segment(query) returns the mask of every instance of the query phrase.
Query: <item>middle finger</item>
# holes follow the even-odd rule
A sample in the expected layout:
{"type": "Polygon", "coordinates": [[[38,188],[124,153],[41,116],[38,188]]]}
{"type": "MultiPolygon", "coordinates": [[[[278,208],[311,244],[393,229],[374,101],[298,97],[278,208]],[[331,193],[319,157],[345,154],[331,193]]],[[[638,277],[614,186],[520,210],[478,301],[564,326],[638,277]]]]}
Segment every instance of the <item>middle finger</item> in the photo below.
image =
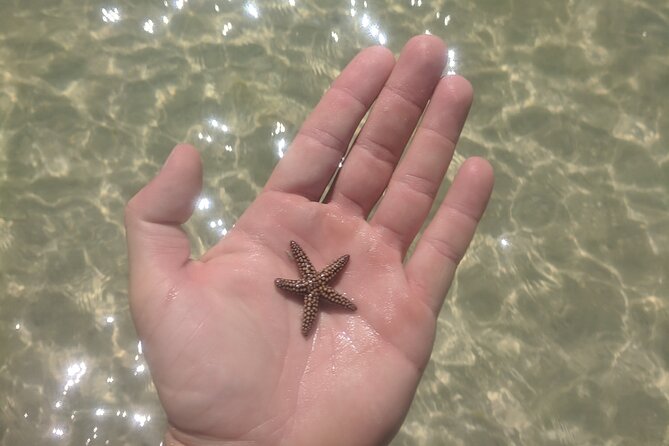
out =
{"type": "Polygon", "coordinates": [[[436,37],[424,35],[412,38],[405,46],[393,71],[376,101],[336,180],[330,193],[328,201],[336,203],[361,216],[366,217],[385,189],[406,145],[410,138],[430,97],[441,76],[446,60],[446,49],[444,43],[436,37]]]}

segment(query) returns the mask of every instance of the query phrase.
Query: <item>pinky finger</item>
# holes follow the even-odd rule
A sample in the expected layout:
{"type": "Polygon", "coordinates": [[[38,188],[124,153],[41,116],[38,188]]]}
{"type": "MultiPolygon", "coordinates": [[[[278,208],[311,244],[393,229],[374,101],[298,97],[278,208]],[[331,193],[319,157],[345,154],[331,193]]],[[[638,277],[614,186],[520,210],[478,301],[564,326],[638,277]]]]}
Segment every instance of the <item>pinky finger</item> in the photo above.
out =
{"type": "Polygon", "coordinates": [[[437,313],[451,284],[457,265],[465,253],[490,197],[494,180],[492,167],[485,159],[475,157],[465,161],[459,170],[437,213],[422,235],[413,254],[406,265],[406,274],[413,293],[417,297],[425,300],[426,304],[437,313]]]}

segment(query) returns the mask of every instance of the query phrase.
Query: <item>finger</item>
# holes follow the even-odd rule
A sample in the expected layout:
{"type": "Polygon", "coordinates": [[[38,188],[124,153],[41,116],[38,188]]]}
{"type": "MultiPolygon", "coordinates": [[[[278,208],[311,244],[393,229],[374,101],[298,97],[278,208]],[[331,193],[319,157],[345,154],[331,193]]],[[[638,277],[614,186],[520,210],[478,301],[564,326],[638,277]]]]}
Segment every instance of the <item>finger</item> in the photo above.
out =
{"type": "Polygon", "coordinates": [[[421,298],[437,313],[450,286],[457,265],[463,256],[473,236],[476,227],[484,211],[491,193],[493,184],[493,171],[489,163],[481,158],[470,158],[462,165],[437,213],[422,235],[413,254],[406,265],[406,273],[412,291],[421,298]]]}
{"type": "Polygon", "coordinates": [[[472,99],[472,88],[468,81],[458,76],[447,76],[441,80],[436,88],[426,112],[406,154],[393,174],[385,193],[371,220],[371,224],[387,230],[391,241],[396,243],[403,257],[427,216],[452,157],[455,146],[465,121],[472,99]]]}
{"type": "Polygon", "coordinates": [[[381,47],[371,47],[362,51],[352,60],[335,81],[303,125],[291,145],[290,149],[276,167],[266,185],[265,190],[278,191],[301,195],[311,200],[319,200],[346,151],[359,124],[378,95],[391,72],[395,62],[394,57],[388,49],[381,47]]]}
{"type": "Polygon", "coordinates": [[[173,150],[163,167],[156,177],[130,200],[126,208],[125,220],[131,276],[142,277],[156,268],[168,273],[182,266],[190,258],[190,248],[188,238],[180,226],[187,221],[192,214],[196,198],[200,192],[202,185],[202,169],[199,154],[191,145],[178,145],[173,150]]]}
{"type": "Polygon", "coordinates": [[[329,201],[339,204],[362,216],[366,216],[377,201],[386,187],[393,171],[442,73],[446,56],[446,50],[442,40],[432,36],[419,36],[412,39],[406,44],[394,69],[378,98],[369,116],[347,158],[330,194],[329,201]]]}

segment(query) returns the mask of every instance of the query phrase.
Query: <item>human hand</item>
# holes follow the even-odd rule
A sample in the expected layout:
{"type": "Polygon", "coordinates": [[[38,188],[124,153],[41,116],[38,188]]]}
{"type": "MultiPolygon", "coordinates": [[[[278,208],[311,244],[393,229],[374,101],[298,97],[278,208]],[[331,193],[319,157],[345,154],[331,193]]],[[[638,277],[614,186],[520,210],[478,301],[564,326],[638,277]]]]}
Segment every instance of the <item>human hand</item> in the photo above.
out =
{"type": "Polygon", "coordinates": [[[261,193],[226,236],[198,260],[191,260],[189,242],[180,226],[189,219],[203,180],[199,155],[190,145],[177,145],[159,174],[127,204],[126,221],[130,267],[130,305],[151,373],[170,424],[167,444],[378,445],[389,441],[398,430],[408,410],[433,345],[437,316],[459,261],[464,254],[491,193],[493,178],[491,166],[479,157],[467,160],[461,167],[435,217],[420,238],[411,257],[405,261],[407,250],[426,218],[446,170],[471,103],[472,91],[466,80],[457,76],[441,77],[447,50],[436,37],[420,36],[409,41],[397,62],[388,50],[379,46],[363,50],[344,70],[304,124],[261,193]],[[302,302],[275,287],[275,277],[298,278],[297,268],[289,253],[289,240],[297,241],[319,270],[343,254],[350,254],[350,260],[333,285],[357,305],[357,312],[342,311],[326,301],[307,339],[301,333],[302,302]],[[338,166],[360,121],[371,106],[372,110],[324,203],[318,202],[338,166]],[[402,160],[402,152],[418,124],[415,135],[402,160]]]}

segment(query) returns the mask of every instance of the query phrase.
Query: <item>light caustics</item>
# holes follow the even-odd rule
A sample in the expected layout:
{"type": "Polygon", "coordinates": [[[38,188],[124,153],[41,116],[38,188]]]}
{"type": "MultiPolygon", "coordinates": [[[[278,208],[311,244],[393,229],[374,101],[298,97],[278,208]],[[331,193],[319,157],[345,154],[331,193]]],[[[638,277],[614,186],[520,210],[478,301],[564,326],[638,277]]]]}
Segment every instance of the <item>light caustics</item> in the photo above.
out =
{"type": "MultiPolygon", "coordinates": [[[[385,45],[387,42],[387,35],[381,28],[378,22],[377,22],[366,12],[360,13],[357,0],[350,0],[351,6],[349,10],[349,13],[352,18],[359,17],[359,26],[365,30],[369,36],[381,45],[385,45]]],[[[332,33],[331,36],[335,42],[338,42],[339,37],[336,33],[332,33]]],[[[363,1],[361,5],[363,9],[367,9],[367,2],[363,1]]]]}
{"type": "MultiPolygon", "coordinates": [[[[88,409],[80,407],[67,414],[61,413],[68,405],[66,399],[69,392],[86,380],[91,381],[97,379],[95,371],[83,360],[77,360],[68,365],[64,373],[64,382],[62,393],[54,404],[54,408],[60,413],[72,421],[82,417],[90,419],[104,419],[109,417],[128,418],[131,423],[140,429],[152,420],[151,414],[140,411],[132,411],[101,405],[88,409]]],[[[61,417],[61,422],[54,423],[49,429],[48,433],[54,439],[62,441],[69,441],[72,433],[61,417]]],[[[101,428],[95,422],[84,444],[111,444],[112,439],[105,439],[101,428]]],[[[143,350],[141,340],[137,344],[137,353],[134,357],[135,363],[132,370],[134,376],[140,374],[147,370],[142,358],[143,350]]],[[[112,385],[117,381],[112,375],[102,376],[108,386],[112,385]]],[[[30,414],[26,411],[23,415],[25,419],[29,418],[30,414]]],[[[108,315],[107,320],[114,319],[108,315]]]]}

